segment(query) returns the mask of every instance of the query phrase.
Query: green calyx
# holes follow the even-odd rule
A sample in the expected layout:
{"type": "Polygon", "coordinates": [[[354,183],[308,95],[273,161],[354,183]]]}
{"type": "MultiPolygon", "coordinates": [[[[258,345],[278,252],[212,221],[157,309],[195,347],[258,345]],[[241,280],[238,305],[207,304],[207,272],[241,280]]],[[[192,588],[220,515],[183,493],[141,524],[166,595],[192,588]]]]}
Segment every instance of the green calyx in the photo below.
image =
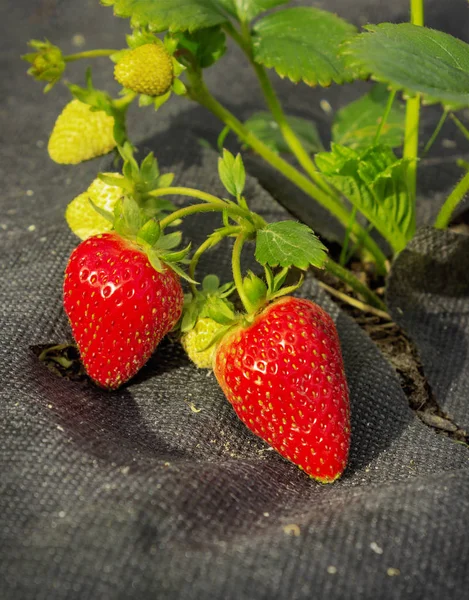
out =
{"type": "MultiPolygon", "coordinates": [[[[111,176],[101,173],[99,177],[104,183],[122,188],[124,194],[133,198],[146,217],[159,218],[174,211],[175,207],[173,203],[164,198],[152,196],[151,193],[158,189],[170,187],[175,175],[170,173],[160,174],[158,163],[152,152],[148,154],[139,166],[133,154],[133,149],[129,142],[119,146],[118,150],[124,162],[122,170],[123,178],[111,176]]],[[[178,221],[172,224],[177,225],[178,221]]]]}
{"type": "Polygon", "coordinates": [[[182,234],[179,230],[165,235],[158,221],[147,216],[132,197],[125,195],[116,203],[113,213],[104,210],[91,203],[98,213],[112,223],[114,231],[123,238],[131,241],[140,247],[148,257],[150,263],[156,271],[160,272],[164,271],[165,266],[169,267],[181,277],[193,284],[197,283],[188,276],[178,263],[187,263],[187,256],[190,250],[191,244],[179,250],[182,239],[182,234]]]}
{"type": "Polygon", "coordinates": [[[66,67],[66,62],[61,50],[59,47],[52,44],[46,39],[45,41],[35,40],[31,40],[28,44],[36,51],[24,55],[20,58],[32,64],[30,68],[27,72],[37,80],[48,82],[44,90],[45,93],[49,92],[56,83],[61,79],[66,67]]]}
{"type": "Polygon", "coordinates": [[[236,317],[233,303],[227,299],[233,292],[235,288],[234,284],[231,282],[221,285],[219,279],[216,275],[208,275],[203,279],[201,289],[186,295],[184,305],[183,315],[180,325],[180,329],[182,333],[186,333],[195,327],[198,320],[204,318],[209,318],[222,325],[230,325],[235,321],[236,317]]]}

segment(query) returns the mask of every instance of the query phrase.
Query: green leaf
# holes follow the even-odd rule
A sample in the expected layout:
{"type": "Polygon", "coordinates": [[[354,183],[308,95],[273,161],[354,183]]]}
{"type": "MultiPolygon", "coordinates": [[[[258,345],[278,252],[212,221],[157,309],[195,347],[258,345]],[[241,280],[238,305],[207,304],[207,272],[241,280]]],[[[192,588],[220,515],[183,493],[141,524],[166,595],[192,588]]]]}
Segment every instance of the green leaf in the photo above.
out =
{"type": "Polygon", "coordinates": [[[310,228],[301,223],[293,221],[282,221],[268,225],[257,233],[256,249],[255,254],[256,260],[262,265],[289,267],[293,266],[305,270],[310,266],[322,267],[327,257],[325,248],[310,228]]]}
{"type": "MultiPolygon", "coordinates": [[[[332,138],[335,143],[348,146],[355,149],[360,148],[365,148],[373,144],[379,124],[383,116],[390,93],[385,85],[376,84],[369,93],[346,106],[336,113],[332,127],[332,138]]],[[[405,128],[405,106],[396,99],[381,132],[380,142],[391,147],[402,146],[405,128]]]]}
{"type": "MultiPolygon", "coordinates": [[[[291,151],[282,134],[276,121],[269,112],[258,112],[253,115],[245,122],[245,126],[276,153],[290,153],[291,151]]],[[[287,121],[290,126],[302,143],[305,149],[310,153],[315,153],[324,149],[315,124],[303,118],[288,116],[287,121]]]]}
{"type": "Polygon", "coordinates": [[[218,323],[223,324],[227,324],[232,322],[235,316],[231,303],[219,297],[215,297],[209,299],[201,312],[204,316],[206,315],[213,319],[218,323]]]}
{"type": "Polygon", "coordinates": [[[350,41],[345,47],[343,52],[350,67],[363,77],[369,76],[378,81],[386,83],[396,90],[402,90],[410,95],[421,93],[427,103],[440,102],[451,108],[469,106],[469,45],[462,41],[446,33],[406,23],[399,24],[384,23],[379,25],[371,25],[365,26],[368,32],[361,34],[350,41]]]}
{"type": "Polygon", "coordinates": [[[223,156],[218,158],[218,168],[220,179],[227,190],[230,194],[236,197],[240,197],[244,189],[246,176],[243,162],[240,153],[235,157],[228,150],[224,149],[223,152],[223,156]]]}
{"type": "Polygon", "coordinates": [[[253,31],[254,60],[268,67],[273,67],[281,77],[287,77],[295,83],[302,81],[309,85],[329,86],[332,82],[341,83],[353,80],[353,72],[346,67],[345,60],[338,52],[341,44],[356,33],[355,27],[331,13],[310,7],[298,7],[277,12],[263,18],[255,24],[253,31]]]}
{"type": "Polygon", "coordinates": [[[289,3],[291,0],[219,0],[219,3],[225,6],[228,11],[236,18],[243,21],[249,21],[253,19],[258,15],[265,11],[280,5],[289,3]]]}
{"type": "Polygon", "coordinates": [[[228,18],[223,2],[215,0],[101,0],[102,4],[113,7],[115,16],[130,18],[132,27],[148,27],[149,31],[159,32],[167,30],[172,31],[193,31],[197,29],[209,27],[226,22],[228,18]]]}
{"type": "Polygon", "coordinates": [[[407,187],[407,170],[409,161],[405,159],[397,159],[391,148],[382,145],[371,147],[361,154],[347,147],[333,144],[331,153],[316,154],[316,164],[325,175],[329,182],[342,192],[357,209],[361,211],[370,222],[387,240],[395,252],[402,250],[415,233],[415,208],[407,187]]]}

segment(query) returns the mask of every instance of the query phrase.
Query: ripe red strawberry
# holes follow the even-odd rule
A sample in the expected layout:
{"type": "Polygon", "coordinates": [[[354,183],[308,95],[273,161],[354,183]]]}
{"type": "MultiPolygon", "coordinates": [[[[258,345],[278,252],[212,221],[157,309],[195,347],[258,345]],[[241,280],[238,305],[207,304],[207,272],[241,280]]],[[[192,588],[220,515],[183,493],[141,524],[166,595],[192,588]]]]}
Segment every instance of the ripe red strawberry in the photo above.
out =
{"type": "Polygon", "coordinates": [[[312,477],[323,483],[332,482],[341,475],[347,463],[350,441],[350,416],[348,390],[337,331],[331,317],[321,308],[311,301],[289,297],[285,297],[269,305],[247,328],[238,328],[222,340],[216,351],[214,362],[214,373],[221,387],[240,418],[254,433],[264,439],[282,455],[297,465],[312,477]]]}
{"type": "Polygon", "coordinates": [[[72,254],[66,268],[64,286],[64,304],[86,371],[100,386],[114,390],[133,376],[147,361],[161,340],[173,327],[181,315],[183,303],[183,294],[178,275],[167,267],[161,274],[151,266],[147,256],[137,245],[111,232],[91,237],[81,243],[72,254]]]}

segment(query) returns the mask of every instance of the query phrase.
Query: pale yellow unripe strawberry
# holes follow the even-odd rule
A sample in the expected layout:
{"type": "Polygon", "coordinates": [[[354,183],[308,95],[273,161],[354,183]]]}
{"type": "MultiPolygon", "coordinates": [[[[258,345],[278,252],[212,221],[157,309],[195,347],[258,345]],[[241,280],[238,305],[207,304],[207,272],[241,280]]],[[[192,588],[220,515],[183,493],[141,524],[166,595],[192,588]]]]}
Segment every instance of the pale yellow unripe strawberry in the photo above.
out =
{"type": "Polygon", "coordinates": [[[57,119],[48,143],[48,151],[51,159],[60,164],[75,164],[109,153],[116,145],[113,134],[114,119],[103,111],[92,111],[90,106],[75,99],[67,104],[57,119]]]}
{"type": "Polygon", "coordinates": [[[163,44],[157,44],[149,43],[128,51],[118,62],[115,67],[114,72],[115,79],[125,88],[141,94],[152,96],[160,96],[165,94],[170,88],[173,82],[174,75],[172,58],[166,49],[163,44]]]}
{"type": "Polygon", "coordinates": [[[208,317],[199,319],[194,327],[182,336],[181,342],[185,350],[189,357],[196,366],[200,368],[212,368],[212,364],[214,353],[216,348],[216,344],[212,345],[208,349],[204,349],[221,329],[225,328],[225,326],[208,317]]]}
{"type": "MultiPolygon", "coordinates": [[[[75,198],[67,207],[65,215],[68,224],[70,228],[79,238],[83,240],[95,235],[111,231],[113,225],[109,221],[98,213],[93,207],[90,200],[98,207],[112,213],[117,202],[123,195],[123,191],[121,187],[109,185],[96,177],[87,190],[75,198]]],[[[120,173],[106,173],[105,175],[120,179],[124,179],[120,173]]]]}

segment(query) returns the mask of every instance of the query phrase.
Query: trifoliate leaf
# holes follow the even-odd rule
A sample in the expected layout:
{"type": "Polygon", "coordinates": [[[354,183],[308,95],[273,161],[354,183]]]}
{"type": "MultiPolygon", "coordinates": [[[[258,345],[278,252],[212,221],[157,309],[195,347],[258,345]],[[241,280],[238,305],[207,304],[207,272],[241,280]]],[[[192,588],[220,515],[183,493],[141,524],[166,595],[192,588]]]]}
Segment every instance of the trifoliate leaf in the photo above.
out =
{"type": "Polygon", "coordinates": [[[367,33],[361,34],[345,45],[343,53],[350,67],[363,77],[370,76],[376,80],[390,85],[393,89],[402,90],[410,95],[422,94],[427,103],[440,102],[451,108],[469,106],[469,45],[462,41],[446,33],[406,23],[398,24],[385,23],[378,25],[366,25],[367,33]]]}
{"type": "Polygon", "coordinates": [[[317,267],[322,267],[326,259],[326,249],[310,228],[301,223],[293,221],[283,221],[267,225],[264,229],[258,231],[257,236],[255,256],[257,261],[262,265],[289,267],[293,266],[305,270],[311,265],[317,267]]]}
{"type": "MultiPolygon", "coordinates": [[[[251,116],[245,123],[245,127],[251,131],[258,138],[272,150],[278,153],[290,153],[291,151],[282,134],[276,121],[269,112],[258,112],[251,116]]],[[[290,126],[302,143],[306,151],[310,153],[315,153],[324,149],[315,124],[308,120],[301,118],[288,116],[287,121],[290,126]]]]}
{"type": "Polygon", "coordinates": [[[101,0],[102,4],[113,7],[115,16],[130,18],[132,27],[147,28],[151,31],[158,32],[167,30],[172,31],[191,31],[216,25],[226,22],[228,18],[225,5],[217,0],[101,0]]]}
{"type": "Polygon", "coordinates": [[[407,170],[409,161],[405,159],[397,159],[391,148],[382,145],[369,148],[361,154],[347,147],[333,144],[331,153],[320,153],[316,155],[316,164],[333,186],[342,192],[349,200],[387,240],[395,252],[402,250],[415,233],[415,211],[413,202],[407,186],[407,170]]]}
{"type": "Polygon", "coordinates": [[[281,77],[287,77],[295,83],[302,81],[309,85],[329,86],[332,82],[341,83],[353,80],[353,72],[347,68],[343,57],[339,56],[339,49],[342,43],[357,33],[355,27],[331,13],[311,7],[298,7],[284,10],[268,15],[256,23],[253,30],[253,44],[255,61],[268,67],[273,67],[281,77]]]}
{"type": "MultiPolygon", "coordinates": [[[[369,93],[344,107],[336,113],[332,128],[332,138],[335,143],[353,148],[365,148],[373,144],[379,124],[384,114],[390,93],[385,85],[376,84],[369,93]]],[[[405,128],[405,106],[395,98],[393,105],[380,134],[379,142],[392,147],[402,146],[405,128]]]]}
{"type": "Polygon", "coordinates": [[[246,177],[243,161],[239,153],[235,158],[228,150],[224,149],[223,156],[218,158],[218,169],[220,178],[227,191],[232,195],[239,198],[243,193],[246,177]]]}

